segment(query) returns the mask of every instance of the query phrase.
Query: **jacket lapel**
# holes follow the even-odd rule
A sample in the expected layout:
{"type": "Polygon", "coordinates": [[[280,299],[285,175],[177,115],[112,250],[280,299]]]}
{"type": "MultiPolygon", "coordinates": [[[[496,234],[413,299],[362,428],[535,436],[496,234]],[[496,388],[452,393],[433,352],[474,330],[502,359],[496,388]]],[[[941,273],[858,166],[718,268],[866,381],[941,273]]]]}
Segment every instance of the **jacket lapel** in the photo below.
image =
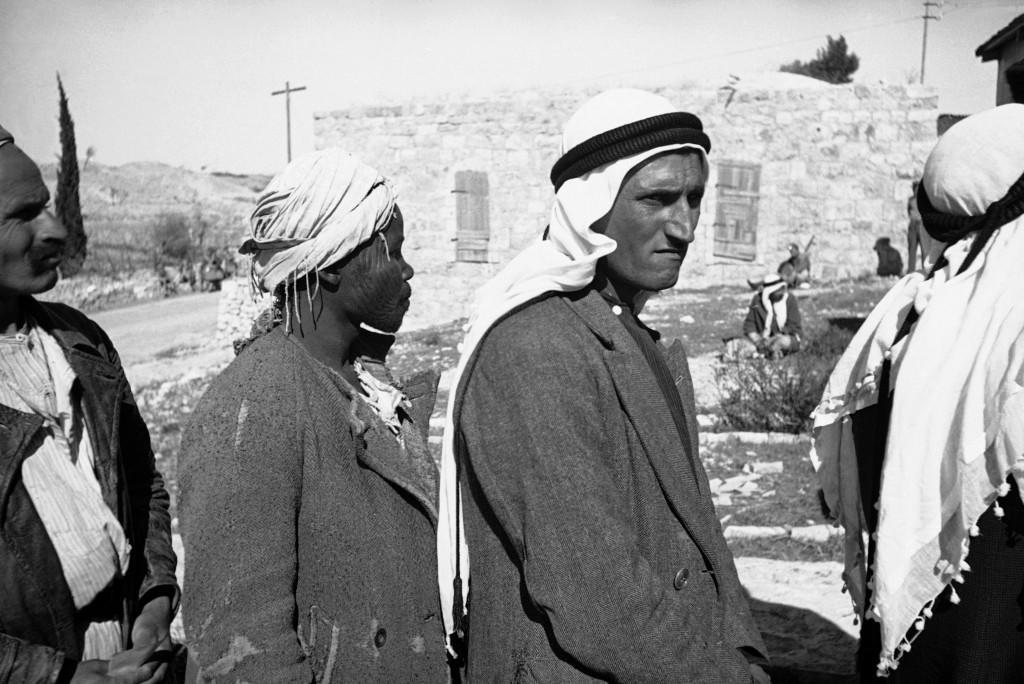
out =
{"type": "Polygon", "coordinates": [[[67,358],[76,375],[80,398],[77,404],[82,413],[92,449],[95,470],[106,505],[120,517],[117,498],[120,451],[119,434],[121,390],[120,383],[126,381],[113,365],[99,356],[75,348],[68,351],[67,358]],[[100,404],[104,401],[111,405],[105,407],[100,404]]]}
{"type": "Polygon", "coordinates": [[[31,312],[38,323],[57,340],[76,377],[74,390],[77,394],[76,408],[81,411],[88,434],[94,460],[94,469],[106,505],[121,519],[118,496],[120,444],[117,437],[121,412],[120,404],[126,379],[122,371],[108,360],[94,342],[73,326],[67,324],[36,303],[31,312]]]}
{"type": "Polygon", "coordinates": [[[369,427],[363,435],[367,447],[356,452],[359,461],[385,479],[417,500],[435,527],[437,522],[436,494],[438,483],[437,469],[416,427],[409,422],[403,421],[403,436],[405,440],[405,449],[400,447],[394,435],[366,405],[360,402],[356,415],[369,427]]]}
{"type": "MultiPolygon", "coordinates": [[[[697,426],[693,415],[692,388],[689,397],[682,395],[684,409],[691,439],[694,469],[687,467],[690,462],[679,439],[671,413],[655,377],[636,342],[597,292],[591,291],[582,298],[565,300],[604,343],[606,363],[623,409],[637,434],[671,508],[710,563],[717,566],[711,534],[715,527],[708,524],[707,511],[711,500],[701,502],[702,496],[708,496],[706,485],[698,484],[704,474],[699,462],[696,440],[697,426]]],[[[677,358],[673,376],[681,379],[677,358]]],[[[688,369],[684,379],[689,380],[688,369]]]]}
{"type": "Polygon", "coordinates": [[[4,405],[0,405],[0,522],[1,524],[11,490],[22,463],[31,452],[28,446],[30,441],[37,437],[44,423],[40,416],[24,413],[4,405]]]}
{"type": "MultiPolygon", "coordinates": [[[[422,428],[414,418],[410,417],[402,422],[405,450],[400,447],[395,437],[369,406],[358,398],[356,391],[344,377],[312,360],[314,370],[325,375],[327,380],[352,403],[352,416],[357,448],[356,456],[360,463],[418,501],[433,525],[437,523],[437,499],[438,477],[437,467],[426,446],[426,427],[422,428]]],[[[418,390],[414,399],[428,396],[431,400],[436,394],[436,380],[423,379],[423,387],[418,390]]],[[[415,402],[413,406],[418,407],[417,414],[422,414],[429,420],[429,410],[415,402]]]]}

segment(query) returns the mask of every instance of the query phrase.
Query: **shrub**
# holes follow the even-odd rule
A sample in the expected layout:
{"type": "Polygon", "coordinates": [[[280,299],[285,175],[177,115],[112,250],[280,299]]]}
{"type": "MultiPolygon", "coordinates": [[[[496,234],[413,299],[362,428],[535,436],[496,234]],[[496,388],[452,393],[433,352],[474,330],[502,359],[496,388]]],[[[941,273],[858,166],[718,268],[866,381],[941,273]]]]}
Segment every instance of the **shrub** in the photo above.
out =
{"type": "Polygon", "coordinates": [[[152,243],[154,251],[154,261],[159,265],[172,261],[189,260],[194,252],[189,219],[184,213],[170,212],[159,215],[152,227],[152,243]]]}
{"type": "Polygon", "coordinates": [[[818,403],[832,369],[854,333],[847,326],[829,325],[825,330],[808,338],[800,351],[778,360],[757,357],[722,363],[714,370],[721,400],[719,408],[719,425],[724,429],[799,433],[806,432],[811,426],[810,415],[818,403]]]}

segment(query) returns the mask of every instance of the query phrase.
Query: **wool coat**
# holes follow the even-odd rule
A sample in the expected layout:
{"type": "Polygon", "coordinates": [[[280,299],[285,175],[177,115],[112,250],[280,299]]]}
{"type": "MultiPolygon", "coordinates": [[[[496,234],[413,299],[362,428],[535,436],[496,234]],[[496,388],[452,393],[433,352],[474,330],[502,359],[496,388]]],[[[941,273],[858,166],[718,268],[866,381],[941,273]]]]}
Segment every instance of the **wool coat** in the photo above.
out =
{"type": "MultiPolygon", "coordinates": [[[[76,376],[74,391],[80,404],[95,460],[95,472],[105,504],[115,513],[132,547],[128,570],[122,581],[96,599],[89,610],[122,619],[123,646],[127,648],[131,627],[143,603],[158,595],[169,596],[176,607],[179,594],[175,574],[176,558],[172,548],[168,492],[155,465],[148,430],[136,404],[117,353],[104,330],[80,312],[63,304],[38,302],[29,297],[26,308],[37,324],[57,340],[76,376]]],[[[42,417],[0,405],[0,682],[28,684],[63,681],[82,657],[85,629],[77,611],[58,556],[21,477],[21,464],[41,446],[45,430],[42,417]]]]}
{"type": "Polygon", "coordinates": [[[426,448],[426,431],[436,388],[436,374],[405,385],[414,405],[403,425],[407,449],[401,451],[394,436],[340,375],[317,361],[279,327],[249,345],[215,381],[199,403],[183,438],[179,505],[186,559],[184,619],[188,642],[200,666],[203,682],[447,682],[448,675],[436,584],[436,467],[426,448]]]}
{"type": "Polygon", "coordinates": [[[636,341],[599,293],[590,288],[579,293],[545,296],[510,314],[491,330],[480,346],[457,406],[467,540],[471,554],[467,671],[472,684],[496,682],[750,682],[749,662],[766,663],[764,646],[752,618],[712,504],[707,478],[699,459],[692,384],[682,347],[677,343],[667,355],[685,412],[688,441],[684,444],[658,382],[636,341]]]}

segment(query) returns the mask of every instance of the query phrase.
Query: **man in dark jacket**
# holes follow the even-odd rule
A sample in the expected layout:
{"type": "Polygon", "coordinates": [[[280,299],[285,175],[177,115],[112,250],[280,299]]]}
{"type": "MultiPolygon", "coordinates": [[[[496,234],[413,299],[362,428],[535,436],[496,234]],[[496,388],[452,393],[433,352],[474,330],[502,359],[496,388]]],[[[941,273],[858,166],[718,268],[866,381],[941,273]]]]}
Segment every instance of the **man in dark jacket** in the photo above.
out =
{"type": "Polygon", "coordinates": [[[187,565],[184,622],[201,681],[295,683],[330,682],[447,684],[449,678],[434,578],[437,468],[428,450],[427,433],[438,378],[433,372],[399,384],[385,364],[387,351],[409,307],[413,269],[402,257],[405,226],[391,183],[374,168],[334,147],[294,159],[262,192],[251,219],[252,232],[240,251],[253,255],[251,271],[257,287],[277,297],[272,328],[243,349],[200,400],[182,440],[180,513],[187,565]]]}
{"type": "Polygon", "coordinates": [[[556,204],[544,239],[524,251],[478,293],[476,316],[464,343],[443,452],[439,562],[443,612],[452,622],[454,651],[466,637],[469,682],[765,682],[764,651],[713,508],[707,478],[699,458],[693,392],[685,354],[678,343],[666,349],[637,316],[647,295],[673,286],[695,231],[706,181],[708,140],[696,115],[680,112],[660,96],[636,90],[607,91],[584,104],[565,126],[563,154],[552,170],[556,204]]]}
{"type": "Polygon", "coordinates": [[[35,164],[14,144],[13,137],[0,127],[0,683],[159,682],[163,678],[170,646],[169,627],[179,595],[174,572],[176,560],[171,544],[168,494],[154,465],[149,436],[110,340],[96,324],[69,306],[37,302],[32,296],[54,287],[67,233],[47,208],[49,193],[35,164]]]}

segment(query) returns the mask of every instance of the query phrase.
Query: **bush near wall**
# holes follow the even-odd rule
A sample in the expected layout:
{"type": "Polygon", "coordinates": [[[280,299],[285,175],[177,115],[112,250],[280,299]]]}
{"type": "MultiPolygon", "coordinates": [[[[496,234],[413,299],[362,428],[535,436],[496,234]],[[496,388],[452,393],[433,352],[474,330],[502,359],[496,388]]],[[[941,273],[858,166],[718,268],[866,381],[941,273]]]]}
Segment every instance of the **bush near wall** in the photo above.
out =
{"type": "Polygon", "coordinates": [[[802,349],[779,360],[771,360],[760,357],[723,363],[715,369],[721,402],[718,411],[720,428],[728,430],[785,432],[800,434],[811,429],[810,415],[819,402],[826,383],[832,370],[851,339],[855,330],[854,319],[837,319],[822,330],[810,335],[802,349]]]}

